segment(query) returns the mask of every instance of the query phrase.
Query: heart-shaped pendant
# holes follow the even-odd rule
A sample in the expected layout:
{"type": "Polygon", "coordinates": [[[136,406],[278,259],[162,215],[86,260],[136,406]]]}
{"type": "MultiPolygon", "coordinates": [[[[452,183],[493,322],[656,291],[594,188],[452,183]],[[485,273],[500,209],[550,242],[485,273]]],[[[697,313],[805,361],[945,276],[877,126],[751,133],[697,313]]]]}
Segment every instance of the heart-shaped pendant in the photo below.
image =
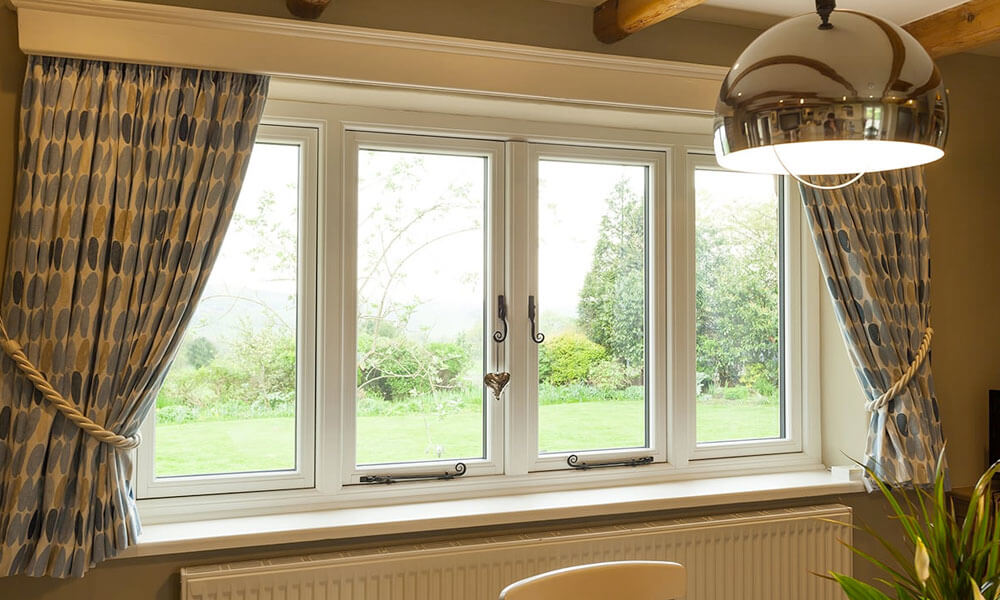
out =
{"type": "Polygon", "coordinates": [[[495,399],[499,400],[501,395],[510,381],[510,373],[506,372],[502,372],[498,373],[487,373],[484,377],[484,383],[489,389],[493,391],[495,399]]]}

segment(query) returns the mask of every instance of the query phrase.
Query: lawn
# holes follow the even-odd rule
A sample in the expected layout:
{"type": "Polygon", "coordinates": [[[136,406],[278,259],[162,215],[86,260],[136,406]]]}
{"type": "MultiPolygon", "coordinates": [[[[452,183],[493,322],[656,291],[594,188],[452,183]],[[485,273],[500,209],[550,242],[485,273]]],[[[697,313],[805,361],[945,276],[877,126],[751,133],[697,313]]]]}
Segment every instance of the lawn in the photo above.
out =
{"type": "MultiPolygon", "coordinates": [[[[287,417],[156,425],[156,475],[161,476],[286,469],[294,467],[294,420],[287,417]]],[[[363,416],[358,419],[358,458],[360,463],[433,459],[442,456],[449,458],[469,458],[483,455],[479,412],[466,411],[426,420],[420,415],[363,416]]],[[[642,445],[643,402],[639,401],[609,401],[542,405],[539,411],[541,451],[565,451],[583,448],[632,447],[642,445]]],[[[697,433],[699,441],[777,437],[778,433],[778,404],[712,400],[698,403],[697,433]]]]}

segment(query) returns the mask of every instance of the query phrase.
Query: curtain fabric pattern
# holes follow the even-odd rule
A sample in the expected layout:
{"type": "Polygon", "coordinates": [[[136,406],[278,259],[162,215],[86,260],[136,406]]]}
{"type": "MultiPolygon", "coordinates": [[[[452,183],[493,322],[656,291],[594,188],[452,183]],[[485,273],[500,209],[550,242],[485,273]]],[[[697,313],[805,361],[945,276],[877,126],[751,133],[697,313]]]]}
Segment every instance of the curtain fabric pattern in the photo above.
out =
{"type": "MultiPolygon", "coordinates": [[[[835,191],[799,186],[822,269],[849,353],[868,401],[876,399],[897,382],[913,361],[930,323],[930,264],[926,195],[921,168],[866,174],[858,183],[835,191]]],[[[870,415],[865,462],[879,477],[896,485],[924,485],[932,483],[943,441],[929,355],[903,390],[870,415]]],[[[830,177],[823,184],[839,183],[830,177]]]]}
{"type": "MultiPolygon", "coordinates": [[[[19,164],[7,267],[0,306],[8,331],[51,385],[94,421],[117,434],[133,435],[148,412],[202,291],[230,219],[243,180],[266,95],[268,79],[261,76],[33,56],[28,61],[21,106],[19,164]]],[[[0,360],[0,575],[76,576],[134,543],[140,530],[131,484],[133,468],[129,454],[93,439],[55,411],[5,355],[0,360]]]]}

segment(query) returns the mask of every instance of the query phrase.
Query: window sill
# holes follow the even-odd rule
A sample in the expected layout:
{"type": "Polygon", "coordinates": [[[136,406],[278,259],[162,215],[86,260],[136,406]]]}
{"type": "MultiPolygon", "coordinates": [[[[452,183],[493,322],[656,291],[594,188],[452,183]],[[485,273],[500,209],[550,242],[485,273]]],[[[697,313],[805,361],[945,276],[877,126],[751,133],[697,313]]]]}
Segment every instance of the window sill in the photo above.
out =
{"type": "Polygon", "coordinates": [[[119,556],[123,558],[353,538],[576,518],[801,498],[858,492],[864,489],[861,481],[848,481],[823,470],[774,474],[713,478],[568,491],[533,493],[498,497],[426,502],[400,505],[329,510],[266,516],[231,518],[145,526],[138,543],[119,556]]]}

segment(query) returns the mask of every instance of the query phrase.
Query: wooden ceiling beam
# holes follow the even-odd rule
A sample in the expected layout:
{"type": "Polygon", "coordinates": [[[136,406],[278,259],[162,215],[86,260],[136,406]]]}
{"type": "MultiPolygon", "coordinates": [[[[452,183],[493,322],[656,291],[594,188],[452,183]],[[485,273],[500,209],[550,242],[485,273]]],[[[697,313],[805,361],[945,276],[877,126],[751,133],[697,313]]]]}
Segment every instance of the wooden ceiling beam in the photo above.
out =
{"type": "Polygon", "coordinates": [[[593,25],[596,38],[605,43],[614,43],[635,32],[662,21],[690,8],[700,4],[706,0],[607,0],[595,8],[593,25]]]}
{"type": "Polygon", "coordinates": [[[1000,0],[971,0],[965,3],[906,24],[904,28],[916,38],[929,52],[935,58],[965,51],[1000,39],[1000,0]]]}

